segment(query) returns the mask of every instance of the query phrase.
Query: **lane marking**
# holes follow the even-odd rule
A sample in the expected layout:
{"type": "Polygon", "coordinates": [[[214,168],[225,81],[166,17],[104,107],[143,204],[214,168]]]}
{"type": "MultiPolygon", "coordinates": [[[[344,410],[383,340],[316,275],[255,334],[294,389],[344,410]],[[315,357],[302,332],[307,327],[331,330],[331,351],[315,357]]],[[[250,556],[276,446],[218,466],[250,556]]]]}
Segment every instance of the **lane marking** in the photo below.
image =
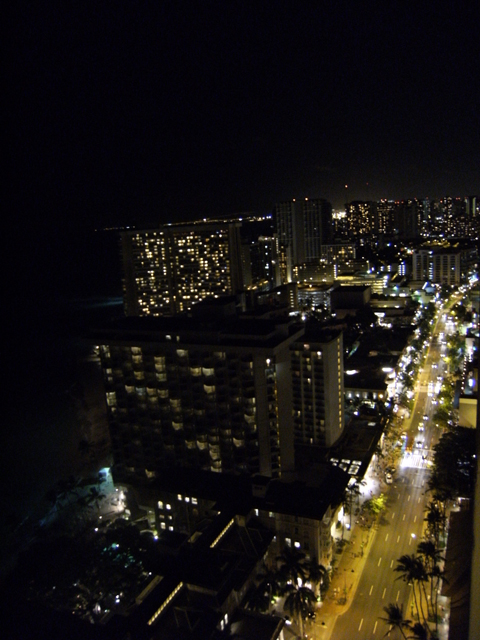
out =
{"type": "Polygon", "coordinates": [[[392,559],[391,561],[390,568],[394,567],[393,566],[394,560],[392,559]]]}
{"type": "Polygon", "coordinates": [[[421,501],[421,497],[419,497],[417,502],[420,503],[421,501]]]}
{"type": "Polygon", "coordinates": [[[363,618],[362,618],[359,625],[358,630],[359,631],[360,631],[363,623],[363,618]]]}
{"type": "Polygon", "coordinates": [[[375,633],[378,621],[375,621],[374,629],[373,630],[373,634],[375,633]]]}
{"type": "Polygon", "coordinates": [[[398,601],[400,593],[400,590],[399,590],[396,597],[396,601],[398,601]]]}
{"type": "Polygon", "coordinates": [[[370,596],[372,594],[373,588],[374,585],[372,583],[369,593],[370,596]]]}
{"type": "Polygon", "coordinates": [[[385,539],[386,542],[388,539],[389,534],[387,532],[385,539]]]}
{"type": "Polygon", "coordinates": [[[393,512],[392,515],[392,520],[394,518],[395,514],[395,512],[393,512]]]}
{"type": "Polygon", "coordinates": [[[400,539],[400,535],[398,535],[397,539],[397,543],[398,543],[400,539]]]}
{"type": "Polygon", "coordinates": [[[407,501],[410,501],[411,497],[410,493],[407,498],[407,501]]]}
{"type": "Polygon", "coordinates": [[[383,591],[382,598],[383,599],[384,599],[386,591],[386,586],[383,591]]]}
{"type": "Polygon", "coordinates": [[[406,514],[404,514],[402,519],[404,522],[406,515],[406,514]]]}
{"type": "Polygon", "coordinates": [[[380,556],[377,566],[380,566],[381,560],[382,559],[380,556]]]}
{"type": "Polygon", "coordinates": [[[414,519],[414,524],[416,521],[417,517],[415,514],[414,519]]]}

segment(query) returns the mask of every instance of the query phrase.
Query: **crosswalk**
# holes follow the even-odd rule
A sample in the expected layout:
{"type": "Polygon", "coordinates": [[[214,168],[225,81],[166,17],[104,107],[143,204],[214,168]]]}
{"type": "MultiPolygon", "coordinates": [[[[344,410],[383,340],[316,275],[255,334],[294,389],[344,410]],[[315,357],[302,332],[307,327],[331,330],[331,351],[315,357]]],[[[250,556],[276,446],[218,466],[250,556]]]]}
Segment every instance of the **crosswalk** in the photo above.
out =
{"type": "Polygon", "coordinates": [[[411,468],[426,469],[430,468],[431,464],[432,456],[432,452],[425,449],[418,452],[413,452],[409,455],[404,455],[402,462],[402,467],[411,468]]]}

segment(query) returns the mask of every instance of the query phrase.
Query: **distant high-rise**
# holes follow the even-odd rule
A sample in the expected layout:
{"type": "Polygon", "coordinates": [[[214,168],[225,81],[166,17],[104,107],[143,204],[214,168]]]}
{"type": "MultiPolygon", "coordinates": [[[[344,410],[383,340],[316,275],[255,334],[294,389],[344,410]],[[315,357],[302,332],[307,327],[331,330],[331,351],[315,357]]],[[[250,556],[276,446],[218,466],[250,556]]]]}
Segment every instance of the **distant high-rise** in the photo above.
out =
{"type": "Polygon", "coordinates": [[[332,210],[331,203],[323,199],[312,199],[306,198],[302,200],[295,200],[280,202],[275,205],[275,214],[276,230],[280,245],[290,253],[290,269],[299,264],[320,259],[321,255],[321,245],[330,243],[333,233],[332,210]]]}
{"type": "Polygon", "coordinates": [[[194,304],[208,297],[234,294],[243,289],[240,229],[241,224],[237,222],[215,223],[200,223],[185,225],[169,225],[154,229],[122,232],[121,240],[124,281],[124,302],[126,315],[173,315],[191,309],[194,304]]]}
{"type": "Polygon", "coordinates": [[[267,237],[261,236],[252,241],[246,242],[242,242],[242,255],[244,280],[245,288],[264,290],[269,290],[281,284],[280,261],[278,253],[278,242],[275,236],[267,237]]]}
{"type": "Polygon", "coordinates": [[[362,245],[366,244],[370,244],[375,241],[377,232],[377,203],[368,201],[353,201],[346,204],[346,210],[348,233],[350,238],[362,245]]]}
{"type": "Polygon", "coordinates": [[[395,201],[383,199],[376,203],[376,219],[375,226],[377,235],[387,237],[392,235],[394,231],[394,214],[396,205],[395,201]]]}
{"type": "Polygon", "coordinates": [[[423,201],[416,199],[408,199],[395,203],[393,220],[394,234],[397,238],[402,239],[409,240],[417,238],[423,228],[425,207],[423,201]]]}
{"type": "Polygon", "coordinates": [[[422,249],[413,252],[412,261],[412,276],[414,281],[421,281],[439,284],[459,285],[461,280],[461,255],[459,251],[443,249],[422,249]]]}

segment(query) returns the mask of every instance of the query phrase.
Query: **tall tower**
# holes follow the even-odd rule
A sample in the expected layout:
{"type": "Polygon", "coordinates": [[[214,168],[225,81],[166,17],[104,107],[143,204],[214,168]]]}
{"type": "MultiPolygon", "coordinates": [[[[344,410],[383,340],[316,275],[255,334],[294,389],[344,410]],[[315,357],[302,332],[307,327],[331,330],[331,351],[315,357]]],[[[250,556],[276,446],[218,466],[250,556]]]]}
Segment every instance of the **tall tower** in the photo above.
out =
{"type": "Polygon", "coordinates": [[[321,244],[330,244],[333,233],[332,212],[332,207],[330,203],[322,199],[305,199],[302,204],[302,212],[304,232],[305,255],[304,260],[306,262],[319,260],[321,256],[321,244]]]}
{"type": "Polygon", "coordinates": [[[376,233],[376,223],[377,219],[376,208],[376,203],[368,201],[353,201],[346,204],[346,209],[348,232],[351,239],[363,244],[370,244],[376,233]]]}
{"type": "Polygon", "coordinates": [[[343,337],[341,332],[324,331],[317,323],[311,322],[307,324],[305,333],[291,346],[295,441],[296,444],[331,447],[343,433],[345,423],[344,408],[343,364],[343,337]]]}
{"type": "Polygon", "coordinates": [[[281,247],[289,251],[291,258],[291,267],[320,259],[321,255],[321,244],[328,244],[331,240],[333,232],[332,207],[330,203],[323,199],[312,199],[306,198],[302,200],[295,200],[280,202],[275,205],[276,231],[281,247]]]}

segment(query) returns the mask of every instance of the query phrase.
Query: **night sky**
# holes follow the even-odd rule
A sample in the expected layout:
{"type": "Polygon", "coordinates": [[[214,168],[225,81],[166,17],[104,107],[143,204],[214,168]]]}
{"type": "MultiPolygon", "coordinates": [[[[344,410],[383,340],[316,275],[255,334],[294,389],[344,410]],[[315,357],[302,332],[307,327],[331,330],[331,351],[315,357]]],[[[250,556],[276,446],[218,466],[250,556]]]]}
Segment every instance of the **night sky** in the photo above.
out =
{"type": "Polygon", "coordinates": [[[307,2],[195,1],[117,2],[30,2],[16,1],[7,73],[11,72],[12,104],[8,124],[12,139],[11,158],[15,212],[40,228],[81,229],[114,225],[141,225],[245,211],[269,211],[277,200],[294,197],[326,197],[339,209],[347,200],[475,194],[480,192],[480,63],[477,3],[473,2],[307,2]]]}

